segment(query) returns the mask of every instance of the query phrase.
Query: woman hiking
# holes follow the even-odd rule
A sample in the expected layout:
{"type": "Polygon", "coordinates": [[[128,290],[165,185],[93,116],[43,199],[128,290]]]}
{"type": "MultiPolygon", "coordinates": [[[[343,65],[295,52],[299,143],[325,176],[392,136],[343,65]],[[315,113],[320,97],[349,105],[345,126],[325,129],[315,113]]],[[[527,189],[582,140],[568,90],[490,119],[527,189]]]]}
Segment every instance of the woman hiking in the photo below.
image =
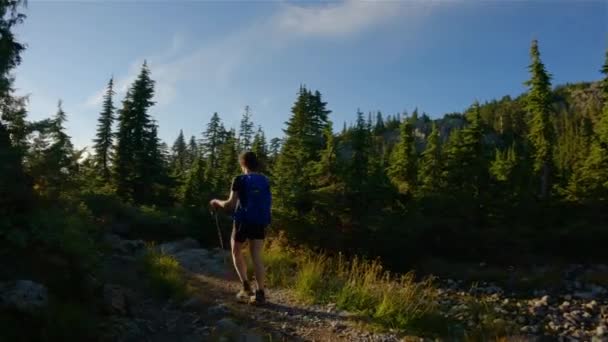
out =
{"type": "Polygon", "coordinates": [[[239,157],[239,163],[243,174],[233,178],[229,199],[225,200],[214,199],[210,201],[210,205],[214,208],[234,209],[234,220],[231,238],[231,251],[236,272],[242,284],[242,288],[237,294],[237,299],[255,304],[265,304],[264,280],[265,272],[262,257],[262,253],[266,227],[270,224],[271,216],[271,196],[268,178],[262,174],[258,172],[260,166],[256,154],[250,151],[242,153],[239,157]],[[242,250],[243,245],[248,239],[250,251],[253,261],[255,277],[257,285],[255,293],[253,291],[247,277],[247,267],[243,257],[242,250]]]}

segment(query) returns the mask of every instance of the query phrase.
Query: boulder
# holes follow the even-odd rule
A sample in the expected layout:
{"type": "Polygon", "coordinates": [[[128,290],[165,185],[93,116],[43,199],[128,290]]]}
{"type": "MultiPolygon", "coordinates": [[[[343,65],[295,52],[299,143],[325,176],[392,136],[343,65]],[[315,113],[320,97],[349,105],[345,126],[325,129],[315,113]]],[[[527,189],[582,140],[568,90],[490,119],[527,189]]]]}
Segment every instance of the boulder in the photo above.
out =
{"type": "Polygon", "coordinates": [[[109,233],[104,235],[103,240],[112,250],[114,252],[120,254],[126,254],[130,255],[132,254],[136,254],[144,250],[146,244],[141,240],[128,240],[122,239],[119,235],[109,233]]]}
{"type": "Polygon", "coordinates": [[[226,331],[230,331],[232,332],[238,329],[239,327],[232,319],[228,318],[222,318],[216,322],[216,325],[219,330],[226,331]]]}
{"type": "Polygon", "coordinates": [[[110,227],[110,231],[114,234],[116,234],[120,236],[127,236],[130,232],[130,227],[128,224],[124,223],[115,223],[110,227]]]}
{"type": "Polygon", "coordinates": [[[191,272],[197,273],[201,273],[207,269],[209,264],[213,264],[214,260],[209,258],[207,250],[200,248],[192,249],[183,250],[172,255],[175,257],[175,258],[183,268],[191,272]]]}
{"type": "Polygon", "coordinates": [[[28,280],[18,280],[14,282],[0,283],[0,308],[15,310],[19,312],[31,314],[37,314],[48,306],[48,290],[44,285],[28,280]]]}
{"type": "Polygon", "coordinates": [[[112,284],[105,284],[103,290],[103,297],[104,309],[106,313],[114,315],[121,315],[123,316],[129,314],[128,297],[128,290],[118,285],[112,284]]]}
{"type": "Polygon", "coordinates": [[[174,254],[181,251],[189,249],[196,249],[200,248],[200,244],[195,240],[191,238],[186,238],[181,240],[164,243],[158,246],[159,252],[167,254],[174,254]]]}

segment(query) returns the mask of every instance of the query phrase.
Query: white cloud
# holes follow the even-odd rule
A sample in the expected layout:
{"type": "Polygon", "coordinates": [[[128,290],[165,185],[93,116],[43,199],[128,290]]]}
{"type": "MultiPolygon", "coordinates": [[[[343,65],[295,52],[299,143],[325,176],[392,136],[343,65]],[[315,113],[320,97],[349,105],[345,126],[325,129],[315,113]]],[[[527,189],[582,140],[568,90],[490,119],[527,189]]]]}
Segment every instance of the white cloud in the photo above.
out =
{"type": "MultiPolygon", "coordinates": [[[[276,14],[210,42],[189,53],[176,58],[184,45],[184,37],[180,35],[174,36],[167,49],[147,59],[152,71],[152,76],[156,81],[156,99],[158,106],[168,105],[178,94],[177,87],[179,82],[190,79],[203,79],[215,88],[228,88],[234,80],[237,70],[257,56],[268,56],[300,38],[309,36],[333,38],[356,34],[385,24],[405,14],[412,14],[416,7],[408,5],[423,3],[416,0],[412,2],[347,0],[337,3],[301,6],[296,4],[281,3],[276,14]]],[[[139,71],[143,58],[139,58],[129,70],[127,75],[116,80],[117,98],[121,98],[139,71]]],[[[105,89],[101,89],[86,100],[86,106],[100,106],[105,89]]]]}
{"type": "Polygon", "coordinates": [[[294,33],[323,36],[342,36],[359,32],[382,23],[391,18],[399,15],[403,4],[397,1],[372,1],[348,0],[343,2],[326,4],[319,6],[308,6],[304,7],[293,4],[284,4],[282,10],[276,18],[276,23],[279,29],[284,30],[288,33],[294,33]]]}

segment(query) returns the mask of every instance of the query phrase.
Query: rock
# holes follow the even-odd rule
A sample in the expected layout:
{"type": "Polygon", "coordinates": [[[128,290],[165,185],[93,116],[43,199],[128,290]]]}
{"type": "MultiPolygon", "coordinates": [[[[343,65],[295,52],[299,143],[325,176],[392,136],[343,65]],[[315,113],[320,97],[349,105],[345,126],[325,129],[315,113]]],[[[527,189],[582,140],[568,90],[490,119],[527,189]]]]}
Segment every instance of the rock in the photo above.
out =
{"type": "Polygon", "coordinates": [[[346,327],[347,326],[342,323],[337,321],[332,321],[330,324],[332,328],[336,331],[341,331],[345,329],[346,327]]]}
{"type": "Polygon", "coordinates": [[[225,304],[221,303],[214,306],[208,308],[207,311],[208,315],[215,316],[224,315],[230,312],[229,308],[225,305],[225,304]]]}
{"type": "Polygon", "coordinates": [[[572,299],[572,295],[568,294],[564,296],[564,299],[567,301],[571,301],[572,299]]]}
{"type": "Polygon", "coordinates": [[[191,272],[200,273],[208,269],[210,265],[216,262],[208,257],[208,251],[200,248],[195,249],[189,249],[183,250],[174,254],[173,255],[182,267],[191,272]]]}
{"type": "Polygon", "coordinates": [[[597,305],[597,302],[594,300],[593,300],[588,303],[587,303],[583,306],[588,310],[592,311],[596,309],[597,305]]]}
{"type": "Polygon", "coordinates": [[[19,312],[31,314],[36,314],[48,306],[48,290],[44,285],[28,280],[18,280],[14,282],[0,283],[0,308],[15,310],[19,312]]]}
{"type": "Polygon", "coordinates": [[[574,293],[574,296],[581,299],[588,300],[595,298],[596,296],[597,295],[592,292],[588,292],[578,291],[574,293]]]}
{"type": "Polygon", "coordinates": [[[218,329],[225,331],[234,331],[238,329],[238,326],[232,319],[228,318],[223,318],[216,322],[216,325],[218,329]]]}
{"type": "Polygon", "coordinates": [[[99,330],[101,334],[99,338],[100,341],[115,342],[140,341],[145,340],[143,331],[136,322],[129,318],[115,316],[111,316],[106,322],[102,322],[99,330]]]}
{"type": "Polygon", "coordinates": [[[260,335],[249,332],[250,333],[242,334],[238,340],[238,341],[243,342],[261,342],[265,340],[260,335]]]}
{"type": "Polygon", "coordinates": [[[111,284],[105,284],[103,290],[103,296],[104,308],[106,313],[116,315],[127,315],[129,311],[128,304],[128,299],[127,290],[119,285],[111,284]]]}
{"type": "Polygon", "coordinates": [[[598,337],[603,337],[607,335],[608,334],[608,330],[606,326],[602,325],[601,325],[597,327],[595,331],[595,335],[598,337]]]}
{"type": "Polygon", "coordinates": [[[204,311],[206,307],[202,301],[197,297],[191,297],[183,302],[181,305],[181,308],[186,310],[189,311],[202,312],[204,311]]]}
{"type": "Polygon", "coordinates": [[[178,252],[190,249],[196,249],[200,248],[200,244],[195,240],[191,238],[186,238],[181,240],[164,243],[157,247],[160,252],[167,254],[174,254],[178,252]]]}
{"type": "Polygon", "coordinates": [[[110,231],[115,234],[122,236],[124,236],[128,235],[130,231],[130,227],[128,224],[124,223],[116,223],[111,226],[110,231]]]}
{"type": "Polygon", "coordinates": [[[124,240],[119,236],[115,234],[104,234],[103,241],[115,252],[121,254],[136,254],[141,251],[143,251],[145,247],[145,243],[141,240],[124,240]]]}

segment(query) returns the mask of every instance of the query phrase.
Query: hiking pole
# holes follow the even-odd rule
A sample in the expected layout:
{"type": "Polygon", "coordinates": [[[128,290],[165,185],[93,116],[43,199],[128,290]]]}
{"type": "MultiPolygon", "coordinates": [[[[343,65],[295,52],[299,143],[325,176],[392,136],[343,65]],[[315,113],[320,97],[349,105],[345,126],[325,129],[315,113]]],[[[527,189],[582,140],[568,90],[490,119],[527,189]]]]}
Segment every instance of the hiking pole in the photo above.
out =
{"type": "Polygon", "coordinates": [[[222,239],[221,229],[220,227],[218,215],[216,210],[214,209],[212,209],[212,214],[214,217],[219,239],[220,245],[222,251],[224,250],[223,237],[222,239]]]}

